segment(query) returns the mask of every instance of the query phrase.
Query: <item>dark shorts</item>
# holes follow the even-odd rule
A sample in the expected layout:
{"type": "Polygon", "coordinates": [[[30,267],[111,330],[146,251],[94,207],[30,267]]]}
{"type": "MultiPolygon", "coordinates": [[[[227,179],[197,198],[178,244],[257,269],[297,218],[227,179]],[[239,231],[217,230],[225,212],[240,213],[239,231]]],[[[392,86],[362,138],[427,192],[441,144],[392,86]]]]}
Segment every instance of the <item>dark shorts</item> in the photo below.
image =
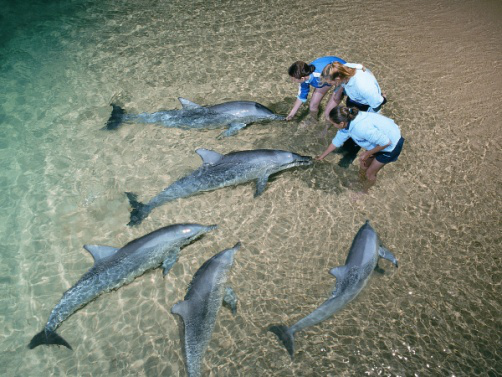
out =
{"type": "Polygon", "coordinates": [[[369,105],[365,105],[360,103],[353,100],[349,97],[347,95],[346,102],[346,107],[352,108],[350,107],[355,107],[362,111],[368,111],[369,107],[369,105]]]}
{"type": "Polygon", "coordinates": [[[396,146],[391,152],[377,152],[375,155],[376,160],[381,163],[385,164],[393,162],[395,162],[398,158],[402,150],[402,148],[404,143],[404,139],[405,138],[401,137],[396,146]]]}
{"type": "MultiPolygon", "coordinates": [[[[353,100],[349,97],[347,95],[346,102],[346,106],[349,107],[355,107],[362,111],[367,111],[371,108],[370,107],[369,105],[365,105],[353,100]]],[[[380,111],[381,107],[385,104],[387,103],[387,99],[385,96],[383,101],[378,107],[373,109],[374,113],[380,111]]]]}

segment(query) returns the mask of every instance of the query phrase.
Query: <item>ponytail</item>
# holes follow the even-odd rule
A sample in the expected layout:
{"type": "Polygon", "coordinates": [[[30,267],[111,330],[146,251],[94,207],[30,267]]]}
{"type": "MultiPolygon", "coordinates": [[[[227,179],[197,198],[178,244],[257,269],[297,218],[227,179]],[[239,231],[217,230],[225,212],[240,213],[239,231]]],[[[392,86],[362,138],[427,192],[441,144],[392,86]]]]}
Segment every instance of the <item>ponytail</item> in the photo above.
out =
{"type": "Polygon", "coordinates": [[[288,70],[288,74],[292,77],[298,79],[308,76],[315,71],[315,66],[312,64],[308,64],[302,61],[297,61],[291,65],[288,70]]]}
{"type": "Polygon", "coordinates": [[[329,117],[334,123],[339,124],[343,122],[348,123],[356,118],[359,112],[359,109],[355,107],[351,107],[351,108],[343,106],[337,106],[330,111],[329,116],[329,117]]]}
{"type": "Polygon", "coordinates": [[[324,84],[328,81],[334,81],[339,78],[343,80],[344,79],[354,76],[356,72],[356,68],[351,68],[337,61],[335,61],[325,66],[321,74],[321,80],[324,84]]]}

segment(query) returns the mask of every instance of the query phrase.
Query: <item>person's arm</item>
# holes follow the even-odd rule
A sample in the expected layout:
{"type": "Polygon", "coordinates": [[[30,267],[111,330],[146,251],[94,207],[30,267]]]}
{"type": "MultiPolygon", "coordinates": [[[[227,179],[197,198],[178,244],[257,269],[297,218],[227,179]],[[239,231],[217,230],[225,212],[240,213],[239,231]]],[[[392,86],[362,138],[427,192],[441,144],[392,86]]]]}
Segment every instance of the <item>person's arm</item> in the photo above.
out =
{"type": "Polygon", "coordinates": [[[299,109],[303,103],[300,99],[297,98],[292,109],[286,118],[287,121],[290,121],[296,114],[299,109]]]}
{"type": "Polygon", "coordinates": [[[326,120],[329,120],[329,114],[332,109],[339,105],[340,102],[342,98],[343,92],[343,88],[339,85],[334,91],[332,95],[326,105],[325,111],[324,112],[326,120]]]}
{"type": "Polygon", "coordinates": [[[364,152],[360,155],[360,163],[361,165],[365,165],[367,159],[371,156],[377,153],[391,145],[391,144],[390,140],[389,143],[385,145],[378,145],[372,149],[364,152]]]}
{"type": "Polygon", "coordinates": [[[325,157],[336,149],[336,147],[335,145],[331,143],[323,153],[319,156],[315,157],[315,159],[320,161],[324,159],[325,157]]]}

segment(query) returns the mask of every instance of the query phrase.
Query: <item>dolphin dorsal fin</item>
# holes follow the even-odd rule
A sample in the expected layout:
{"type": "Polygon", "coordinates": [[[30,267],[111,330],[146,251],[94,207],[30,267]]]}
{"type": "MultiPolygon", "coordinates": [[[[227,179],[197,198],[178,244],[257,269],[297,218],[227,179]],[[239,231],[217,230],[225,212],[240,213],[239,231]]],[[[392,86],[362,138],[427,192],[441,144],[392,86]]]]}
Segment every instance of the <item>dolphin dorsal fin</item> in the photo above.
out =
{"type": "Polygon", "coordinates": [[[94,259],[95,263],[97,263],[101,260],[115,254],[119,249],[114,247],[109,246],[93,245],[84,245],[84,248],[89,252],[90,252],[94,259]]]}
{"type": "Polygon", "coordinates": [[[178,98],[184,110],[185,109],[195,109],[203,107],[193,102],[181,97],[178,98]]]}
{"type": "Polygon", "coordinates": [[[340,266],[332,268],[329,272],[332,275],[337,278],[337,283],[342,279],[345,274],[346,270],[345,264],[344,266],[340,266]]]}
{"type": "Polygon", "coordinates": [[[189,310],[189,303],[186,301],[181,301],[177,303],[171,308],[171,313],[179,315],[183,320],[186,324],[186,317],[188,316],[189,310]]]}
{"type": "Polygon", "coordinates": [[[223,155],[217,152],[210,150],[202,148],[196,149],[196,153],[200,156],[203,161],[204,164],[208,164],[213,165],[220,161],[223,156],[223,155]]]}

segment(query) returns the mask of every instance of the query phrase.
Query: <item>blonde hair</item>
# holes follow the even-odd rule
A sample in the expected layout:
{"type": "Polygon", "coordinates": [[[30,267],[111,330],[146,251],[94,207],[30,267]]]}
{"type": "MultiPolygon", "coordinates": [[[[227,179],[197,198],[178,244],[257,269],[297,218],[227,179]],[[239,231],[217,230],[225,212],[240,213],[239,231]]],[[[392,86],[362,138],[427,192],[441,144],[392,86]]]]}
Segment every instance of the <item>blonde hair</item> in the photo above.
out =
{"type": "Polygon", "coordinates": [[[328,80],[333,81],[339,78],[342,80],[353,77],[356,73],[356,69],[348,67],[343,64],[339,62],[335,61],[325,66],[321,74],[321,82],[325,84],[328,80]]]}

